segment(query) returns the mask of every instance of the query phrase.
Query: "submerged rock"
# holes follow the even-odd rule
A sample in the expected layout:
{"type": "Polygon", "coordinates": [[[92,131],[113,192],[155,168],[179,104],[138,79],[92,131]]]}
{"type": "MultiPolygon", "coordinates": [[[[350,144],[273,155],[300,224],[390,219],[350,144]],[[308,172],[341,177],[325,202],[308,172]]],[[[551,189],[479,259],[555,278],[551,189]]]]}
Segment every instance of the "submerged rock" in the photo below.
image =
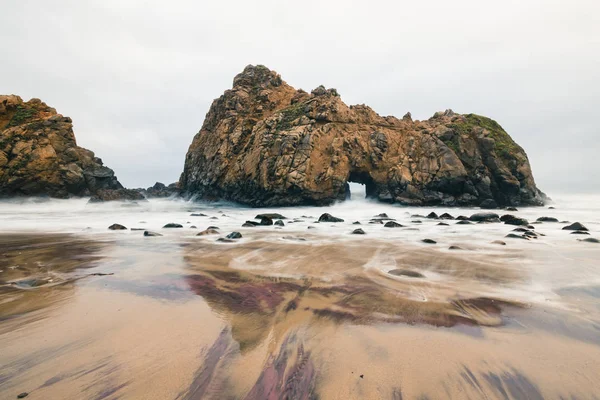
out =
{"type": "Polygon", "coordinates": [[[454,218],[451,214],[447,213],[443,213],[439,218],[441,219],[448,220],[453,220],[454,218]]]}
{"type": "Polygon", "coordinates": [[[111,225],[107,228],[110,230],[126,230],[128,229],[124,226],[120,224],[116,224],[116,223],[111,225]]]}
{"type": "Polygon", "coordinates": [[[265,218],[274,219],[286,219],[288,218],[282,215],[283,214],[275,213],[262,213],[264,214],[259,214],[254,218],[257,219],[261,219],[265,218]]]}
{"type": "Polygon", "coordinates": [[[595,238],[586,238],[584,239],[578,239],[578,241],[586,242],[591,243],[600,243],[600,240],[599,240],[595,238]]]}
{"type": "Polygon", "coordinates": [[[389,274],[397,276],[403,276],[415,278],[424,278],[425,276],[419,272],[405,269],[395,269],[388,271],[389,274]]]}
{"type": "Polygon", "coordinates": [[[541,222],[558,222],[560,221],[556,218],[552,217],[540,217],[539,219],[538,217],[536,221],[541,222]]]}
{"type": "Polygon", "coordinates": [[[359,228],[354,230],[353,229],[352,234],[359,234],[364,235],[365,233],[363,229],[359,228]]]}
{"type": "Polygon", "coordinates": [[[167,224],[162,227],[164,228],[183,228],[183,225],[176,223],[167,223],[167,224]]]}
{"type": "Polygon", "coordinates": [[[321,89],[309,93],[293,89],[275,72],[261,65],[249,65],[233,80],[233,87],[213,102],[201,128],[189,147],[179,185],[187,194],[209,199],[225,199],[256,206],[327,205],[347,198],[349,191],[348,181],[366,184],[366,196],[382,201],[412,205],[483,206],[492,202],[502,206],[519,204],[542,205],[545,197],[536,186],[526,154],[511,138],[498,123],[488,118],[473,114],[440,113],[425,121],[380,116],[365,105],[347,106],[334,89],[321,89]]]}
{"type": "Polygon", "coordinates": [[[455,224],[464,225],[469,225],[473,223],[468,220],[460,220],[455,224]]]}
{"type": "Polygon", "coordinates": [[[344,222],[344,220],[340,218],[335,217],[328,213],[325,213],[320,216],[318,221],[321,222],[331,222],[335,223],[340,222],[344,222]]]}
{"type": "Polygon", "coordinates": [[[437,242],[431,239],[429,239],[425,238],[427,239],[422,239],[423,244],[424,243],[431,244],[436,244],[437,242]]]}
{"type": "Polygon", "coordinates": [[[219,232],[216,228],[210,227],[198,233],[196,236],[203,236],[208,235],[219,234],[219,232]]]}
{"type": "Polygon", "coordinates": [[[491,242],[492,244],[505,245],[506,245],[506,242],[499,240],[495,240],[491,242]]]}
{"type": "Polygon", "coordinates": [[[162,236],[164,235],[155,232],[149,231],[145,231],[144,234],[145,237],[155,237],[162,236]]]}
{"type": "Polygon", "coordinates": [[[444,222],[440,222],[436,225],[441,226],[449,226],[449,224],[444,222]]]}
{"type": "Polygon", "coordinates": [[[529,222],[526,219],[514,217],[514,218],[506,220],[505,223],[506,224],[520,226],[529,226],[529,222]]]}
{"type": "Polygon", "coordinates": [[[280,219],[276,221],[275,220],[274,225],[279,226],[285,226],[285,223],[280,219]]]}
{"type": "Polygon", "coordinates": [[[480,212],[482,213],[477,213],[470,216],[469,219],[470,221],[479,222],[500,222],[499,215],[495,213],[487,212],[480,212]]]}
{"type": "Polygon", "coordinates": [[[585,235],[589,235],[589,232],[581,230],[577,231],[574,231],[570,233],[572,234],[585,235]]]}
{"type": "Polygon", "coordinates": [[[527,239],[529,238],[524,235],[519,235],[510,233],[504,237],[506,237],[507,238],[522,239],[529,240],[527,239]]]}
{"type": "Polygon", "coordinates": [[[391,228],[403,227],[404,226],[394,221],[389,221],[384,224],[384,227],[391,228]]]}

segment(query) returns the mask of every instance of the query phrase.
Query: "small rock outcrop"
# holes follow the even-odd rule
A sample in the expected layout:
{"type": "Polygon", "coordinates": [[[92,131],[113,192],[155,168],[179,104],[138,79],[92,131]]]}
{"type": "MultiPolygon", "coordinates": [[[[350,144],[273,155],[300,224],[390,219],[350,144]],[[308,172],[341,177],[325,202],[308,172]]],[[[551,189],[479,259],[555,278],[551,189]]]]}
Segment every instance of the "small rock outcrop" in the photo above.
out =
{"type": "Polygon", "coordinates": [[[487,208],[521,205],[542,205],[546,196],[536,187],[526,153],[494,120],[474,114],[456,114],[450,110],[438,113],[426,121],[414,121],[409,115],[402,119],[380,116],[366,105],[347,106],[341,99],[336,90],[319,87],[310,93],[295,89],[282,80],[279,74],[263,66],[249,66],[233,80],[233,88],[214,101],[199,132],[195,136],[189,148],[179,186],[185,193],[207,199],[227,199],[255,206],[325,205],[349,197],[349,181],[365,184],[367,197],[409,205],[481,206],[487,208]]]}
{"type": "Polygon", "coordinates": [[[102,160],[91,151],[78,146],[73,131],[72,120],[57,113],[55,109],[48,106],[39,99],[33,99],[25,102],[17,95],[0,95],[0,196],[30,196],[43,195],[59,198],[67,198],[71,196],[88,196],[96,194],[100,190],[107,189],[111,190],[124,188],[117,179],[113,170],[103,165],[102,160]]]}
{"type": "Polygon", "coordinates": [[[160,182],[156,182],[154,185],[145,189],[134,189],[139,192],[148,198],[165,198],[179,195],[180,191],[177,182],[169,184],[168,186],[160,182]]]}

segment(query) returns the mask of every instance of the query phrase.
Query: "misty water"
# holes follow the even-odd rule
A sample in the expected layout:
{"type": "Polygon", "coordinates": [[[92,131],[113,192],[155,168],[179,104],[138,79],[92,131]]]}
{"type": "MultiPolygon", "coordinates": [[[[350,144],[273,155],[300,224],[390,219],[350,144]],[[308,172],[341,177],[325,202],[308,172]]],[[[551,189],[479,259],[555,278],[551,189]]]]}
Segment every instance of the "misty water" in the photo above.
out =
{"type": "Polygon", "coordinates": [[[554,195],[549,206],[522,208],[510,214],[529,220],[536,238],[506,238],[517,226],[500,223],[457,224],[457,220],[427,219],[430,212],[469,216],[482,210],[471,208],[419,208],[385,204],[365,199],[364,186],[351,184],[352,199],[327,207],[254,209],[224,202],[208,203],[156,198],[145,202],[88,204],[88,200],[18,199],[0,202],[0,349],[0,398],[12,398],[25,391],[33,398],[179,398],[183,399],[440,398],[589,398],[600,389],[600,244],[582,240],[600,237],[600,195],[554,195]],[[260,213],[282,213],[284,226],[241,227],[260,213]],[[576,221],[586,225],[590,234],[575,234],[561,228],[576,221]],[[383,213],[403,226],[389,229],[378,220],[383,213]],[[324,212],[345,220],[337,223],[317,222],[324,212]],[[243,237],[230,242],[216,241],[237,230],[243,237]],[[217,227],[219,234],[196,236],[210,226],[217,227]],[[106,229],[115,222],[129,229],[113,231],[106,229]],[[535,222],[540,217],[556,217],[560,222],[535,222]],[[183,228],[162,228],[167,223],[181,224],[183,228]],[[144,230],[163,235],[145,238],[144,230]],[[360,227],[365,235],[351,234],[360,227]]]}

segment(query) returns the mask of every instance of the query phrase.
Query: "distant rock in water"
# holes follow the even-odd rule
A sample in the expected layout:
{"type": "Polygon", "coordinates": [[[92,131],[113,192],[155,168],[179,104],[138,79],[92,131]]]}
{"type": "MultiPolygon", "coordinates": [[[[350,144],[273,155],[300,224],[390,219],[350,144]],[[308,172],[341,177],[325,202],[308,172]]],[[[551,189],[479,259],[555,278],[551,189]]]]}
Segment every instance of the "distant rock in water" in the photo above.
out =
{"type": "Polygon", "coordinates": [[[123,200],[135,201],[140,200],[146,200],[142,194],[136,190],[132,189],[126,189],[123,188],[119,189],[103,189],[97,190],[95,194],[90,198],[89,202],[94,203],[110,201],[123,200]]]}
{"type": "Polygon", "coordinates": [[[134,189],[141,193],[148,198],[163,198],[180,195],[180,191],[178,186],[178,182],[169,184],[168,186],[160,182],[156,182],[153,186],[149,187],[146,189],[134,189]]]}
{"type": "Polygon", "coordinates": [[[254,206],[326,205],[349,198],[349,181],[366,185],[366,197],[408,205],[489,206],[542,205],[546,196],[536,187],[526,153],[494,120],[474,114],[460,115],[449,110],[437,113],[426,121],[414,121],[410,118],[381,117],[366,105],[347,106],[334,89],[317,88],[310,93],[292,88],[275,72],[261,65],[250,65],[234,78],[233,88],[214,101],[207,114],[203,125],[189,147],[180,181],[182,192],[206,199],[226,199],[254,206]]]}
{"type": "Polygon", "coordinates": [[[37,98],[26,102],[16,95],[0,95],[0,196],[32,196],[41,195],[60,198],[67,198],[71,196],[88,196],[96,194],[100,190],[117,190],[123,188],[110,168],[104,166],[102,160],[91,151],[77,146],[71,118],[62,116],[37,98]]]}

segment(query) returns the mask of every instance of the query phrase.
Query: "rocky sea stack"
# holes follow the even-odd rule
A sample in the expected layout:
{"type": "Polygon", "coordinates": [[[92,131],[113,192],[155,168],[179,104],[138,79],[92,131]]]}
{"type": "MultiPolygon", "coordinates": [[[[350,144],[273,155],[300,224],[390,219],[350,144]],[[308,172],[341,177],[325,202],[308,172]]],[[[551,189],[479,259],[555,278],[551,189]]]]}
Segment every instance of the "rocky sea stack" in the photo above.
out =
{"type": "Polygon", "coordinates": [[[96,157],[92,151],[77,146],[72,127],[72,120],[57,113],[55,109],[36,99],[25,102],[17,95],[0,95],[0,196],[17,196],[46,195],[51,197],[66,198],[70,196],[87,196],[96,194],[100,190],[115,190],[123,188],[110,168],[104,166],[101,159],[96,157]]]}
{"type": "Polygon", "coordinates": [[[437,113],[427,121],[413,121],[409,113],[402,118],[380,116],[366,105],[347,106],[336,91],[320,86],[310,93],[295,89],[282,80],[279,74],[263,66],[249,66],[233,80],[233,88],[214,101],[199,132],[195,136],[186,156],[180,187],[186,194],[206,199],[225,199],[256,206],[324,205],[346,199],[349,193],[348,181],[365,184],[367,196],[384,201],[413,205],[496,206],[543,205],[544,195],[535,185],[527,155],[495,121],[475,114],[459,115],[449,110],[437,113]]]}

